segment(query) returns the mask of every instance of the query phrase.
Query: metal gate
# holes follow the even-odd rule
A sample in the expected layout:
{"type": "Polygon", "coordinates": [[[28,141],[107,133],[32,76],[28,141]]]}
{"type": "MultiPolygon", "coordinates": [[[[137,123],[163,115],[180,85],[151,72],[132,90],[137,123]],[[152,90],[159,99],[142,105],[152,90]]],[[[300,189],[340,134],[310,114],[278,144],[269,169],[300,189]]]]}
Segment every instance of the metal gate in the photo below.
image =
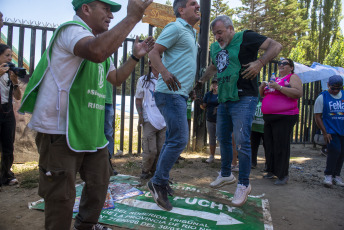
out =
{"type": "MultiPolygon", "coordinates": [[[[17,58],[18,66],[27,68],[30,77],[34,70],[37,56],[42,56],[52,35],[57,26],[45,25],[29,25],[24,23],[10,22],[4,22],[4,26],[1,31],[1,43],[5,43],[12,47],[14,52],[14,58],[17,58]],[[29,61],[25,61],[24,56],[29,56],[29,61]]],[[[116,117],[121,120],[119,130],[115,130],[119,135],[119,140],[115,141],[117,143],[117,149],[131,153],[141,153],[141,127],[135,128],[134,125],[135,121],[134,100],[135,91],[137,79],[145,73],[147,73],[147,60],[143,57],[136,69],[122,86],[116,89],[114,86],[114,105],[116,117]],[[116,113],[116,94],[121,96],[120,110],[119,114],[116,113]],[[124,96],[130,96],[129,105],[129,111],[125,112],[126,101],[124,96]]],[[[294,128],[292,139],[292,143],[297,144],[313,143],[313,137],[316,131],[316,126],[314,121],[313,108],[315,100],[321,91],[320,82],[311,82],[303,85],[304,95],[299,101],[300,114],[299,121],[294,128]]],[[[122,51],[117,52],[113,55],[115,66],[126,61],[131,49],[134,39],[128,38],[123,42],[122,51]]],[[[261,81],[269,79],[272,73],[277,71],[277,61],[272,61],[263,68],[260,78],[261,81]]],[[[148,33],[150,36],[152,33],[152,27],[150,27],[148,33]]],[[[195,140],[192,136],[190,140],[195,140]]],[[[206,145],[206,137],[204,141],[206,145]]]]}

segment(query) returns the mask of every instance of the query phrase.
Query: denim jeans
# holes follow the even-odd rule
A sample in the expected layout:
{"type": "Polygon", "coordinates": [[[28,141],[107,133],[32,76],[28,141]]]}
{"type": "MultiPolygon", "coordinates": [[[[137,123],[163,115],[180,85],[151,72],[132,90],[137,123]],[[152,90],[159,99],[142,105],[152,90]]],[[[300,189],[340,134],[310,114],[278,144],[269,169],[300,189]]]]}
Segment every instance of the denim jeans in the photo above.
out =
{"type": "Polygon", "coordinates": [[[114,116],[114,112],[113,105],[111,104],[105,104],[105,118],[104,131],[106,138],[109,142],[108,146],[107,147],[110,155],[109,157],[111,158],[114,152],[114,143],[113,130],[114,116]]]}
{"type": "Polygon", "coordinates": [[[185,148],[188,142],[188,138],[189,134],[187,119],[187,97],[181,95],[175,94],[167,94],[158,92],[154,92],[155,102],[157,106],[164,118],[166,123],[166,136],[165,141],[163,146],[157,163],[157,167],[153,178],[151,179],[154,184],[161,185],[167,185],[169,177],[169,173],[175,163],[182,152],[185,148]]]}
{"type": "Polygon", "coordinates": [[[327,145],[328,153],[327,157],[326,168],[324,173],[325,175],[340,176],[340,173],[343,165],[344,159],[344,136],[342,136],[335,134],[331,134],[332,138],[331,142],[327,145]]]}
{"type": "Polygon", "coordinates": [[[219,105],[217,112],[217,128],[216,135],[220,143],[221,161],[221,175],[226,177],[231,175],[231,163],[233,158],[232,145],[232,132],[234,133],[234,137],[236,144],[236,148],[238,152],[239,164],[239,183],[248,186],[249,184],[249,178],[251,166],[251,149],[250,140],[251,128],[258,100],[258,97],[248,96],[242,96],[239,101],[231,102],[233,101],[228,101],[219,105]]]}

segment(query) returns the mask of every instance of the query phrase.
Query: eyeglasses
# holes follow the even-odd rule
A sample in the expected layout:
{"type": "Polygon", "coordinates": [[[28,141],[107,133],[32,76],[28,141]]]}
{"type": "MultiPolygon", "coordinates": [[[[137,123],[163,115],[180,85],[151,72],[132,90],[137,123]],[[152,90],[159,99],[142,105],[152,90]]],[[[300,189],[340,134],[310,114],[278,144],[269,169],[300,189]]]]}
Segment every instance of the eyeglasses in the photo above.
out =
{"type": "Polygon", "coordinates": [[[278,62],[278,66],[280,66],[283,65],[281,66],[290,65],[290,63],[288,62],[278,62]]]}
{"type": "Polygon", "coordinates": [[[330,88],[332,91],[341,90],[343,89],[343,85],[342,87],[336,87],[330,86],[330,88]]]}

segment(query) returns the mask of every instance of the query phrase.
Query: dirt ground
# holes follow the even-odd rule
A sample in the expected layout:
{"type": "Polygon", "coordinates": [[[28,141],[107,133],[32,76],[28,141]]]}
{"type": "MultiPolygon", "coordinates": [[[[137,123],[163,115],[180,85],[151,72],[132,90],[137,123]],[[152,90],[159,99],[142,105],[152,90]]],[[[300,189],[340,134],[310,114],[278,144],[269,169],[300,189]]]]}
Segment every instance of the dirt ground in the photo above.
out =
{"type": "MultiPolygon", "coordinates": [[[[260,147],[258,159],[258,167],[252,170],[250,178],[252,187],[251,195],[257,196],[261,195],[269,201],[273,227],[277,230],[299,230],[303,229],[310,230],[344,230],[343,218],[344,208],[344,187],[325,188],[322,183],[326,158],[320,155],[320,149],[309,145],[292,145],[291,150],[290,179],[288,184],[284,186],[273,186],[273,180],[263,179],[263,172],[264,160],[262,147],[260,147]]],[[[37,194],[37,188],[26,189],[19,185],[10,187],[5,185],[0,191],[0,230],[10,230],[14,229],[35,230],[44,229],[44,212],[28,209],[28,203],[41,199],[37,194]]],[[[207,187],[211,181],[215,179],[220,168],[220,156],[216,155],[215,163],[209,164],[201,162],[207,157],[207,153],[182,153],[186,159],[175,165],[171,171],[171,178],[175,182],[207,187]]],[[[25,116],[17,115],[17,133],[15,147],[15,163],[21,163],[38,160],[38,155],[33,143],[35,135],[24,126],[29,118],[25,116]]],[[[113,159],[117,169],[121,174],[140,175],[140,156],[127,154],[121,157],[113,159]]],[[[220,189],[234,193],[236,185],[227,185],[220,189]]],[[[121,228],[112,226],[113,230],[121,228]]],[[[238,173],[233,173],[237,177],[238,173]]]]}

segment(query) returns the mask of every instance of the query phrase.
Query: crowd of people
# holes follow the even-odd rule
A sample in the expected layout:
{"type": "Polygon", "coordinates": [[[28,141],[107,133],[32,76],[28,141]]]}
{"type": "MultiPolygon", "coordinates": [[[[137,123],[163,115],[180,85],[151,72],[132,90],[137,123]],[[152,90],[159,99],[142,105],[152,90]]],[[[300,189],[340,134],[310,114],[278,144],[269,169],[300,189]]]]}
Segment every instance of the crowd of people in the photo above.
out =
{"type": "MultiPolygon", "coordinates": [[[[141,42],[136,38],[130,58],[117,69],[110,57],[120,46],[129,33],[142,18],[145,10],[154,0],[128,0],[127,15],[114,28],[109,28],[110,21],[114,18],[113,13],[120,10],[121,5],[109,0],[73,0],[72,4],[76,14],[73,19],[57,28],[45,52],[32,75],[24,93],[19,111],[33,114],[28,126],[37,132],[36,143],[39,154],[39,195],[45,199],[45,229],[70,229],[75,198],[75,182],[77,172],[85,183],[83,189],[78,213],[75,218],[73,229],[108,229],[97,222],[105,200],[110,176],[117,172],[113,169],[109,159],[113,154],[113,118],[112,85],[119,86],[125,81],[143,56],[148,55],[150,72],[138,79],[136,91],[136,106],[139,116],[139,126],[143,129],[142,146],[142,168],[141,179],[148,179],[147,186],[155,202],[162,209],[170,212],[173,208],[168,197],[174,193],[169,185],[170,171],[189,142],[189,128],[187,110],[188,99],[215,75],[211,82],[211,90],[205,94],[200,107],[206,111],[206,123],[209,136],[210,155],[206,162],[213,163],[218,140],[221,154],[221,171],[209,187],[217,188],[238,182],[231,204],[236,207],[244,205],[252,189],[249,178],[251,169],[257,167],[257,151],[262,138],[266,161],[264,179],[276,178],[274,185],[284,185],[289,181],[290,137],[299,115],[298,100],[303,95],[302,82],[294,72],[294,62],[290,59],[284,59],[278,62],[278,77],[258,85],[257,77],[263,67],[280,54],[282,46],[279,42],[250,30],[236,31],[230,17],[223,15],[216,17],[211,23],[210,28],[216,40],[210,47],[211,62],[199,80],[195,81],[197,62],[198,45],[194,26],[200,19],[200,6],[197,0],[174,0],[173,9],[177,19],[166,26],[156,41],[151,36],[141,42]],[[231,172],[238,170],[238,180],[231,172]]],[[[324,184],[329,187],[335,184],[344,186],[340,174],[344,159],[343,106],[343,80],[341,76],[331,76],[328,84],[329,90],[324,92],[317,98],[314,109],[317,124],[325,136],[328,152],[324,184]]],[[[21,96],[17,77],[8,67],[12,54],[10,47],[0,44],[0,69],[1,105],[0,109],[1,171],[1,184],[10,185],[19,183],[12,172],[15,123],[12,102],[12,97],[19,100],[21,96]]]]}

